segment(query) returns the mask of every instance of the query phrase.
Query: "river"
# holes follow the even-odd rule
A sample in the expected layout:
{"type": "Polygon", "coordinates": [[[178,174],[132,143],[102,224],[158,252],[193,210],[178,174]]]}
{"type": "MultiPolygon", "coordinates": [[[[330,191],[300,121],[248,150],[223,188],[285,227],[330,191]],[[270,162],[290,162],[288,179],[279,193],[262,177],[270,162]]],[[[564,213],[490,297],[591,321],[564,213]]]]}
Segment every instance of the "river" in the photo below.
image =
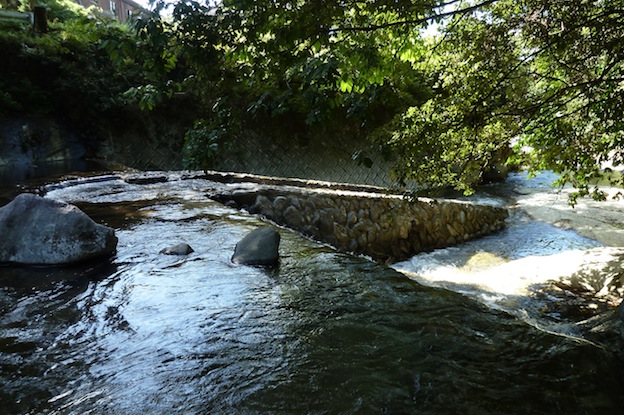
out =
{"type": "MultiPolygon", "coordinates": [[[[0,267],[0,414],[496,414],[617,413],[624,405],[624,366],[618,353],[605,345],[609,338],[588,338],[564,317],[545,328],[547,319],[535,318],[534,306],[516,307],[509,301],[520,299],[516,292],[493,293],[456,279],[458,263],[466,263],[479,251],[512,263],[539,249],[558,254],[599,246],[596,242],[514,214],[506,231],[469,244],[417,256],[406,264],[395,264],[403,273],[362,258],[342,253],[281,228],[280,266],[274,269],[232,265],[230,259],[235,245],[248,231],[265,224],[252,215],[220,205],[205,196],[218,184],[178,173],[158,173],[168,179],[129,181],[114,175],[27,187],[76,204],[96,220],[116,228],[119,243],[117,255],[108,262],[67,268],[0,267]],[[188,242],[196,251],[187,257],[162,256],[158,251],[177,242],[188,242]],[[529,242],[539,234],[543,245],[529,242]],[[526,244],[509,244],[525,238],[526,244]]],[[[18,190],[4,191],[5,199],[18,190]]]]}

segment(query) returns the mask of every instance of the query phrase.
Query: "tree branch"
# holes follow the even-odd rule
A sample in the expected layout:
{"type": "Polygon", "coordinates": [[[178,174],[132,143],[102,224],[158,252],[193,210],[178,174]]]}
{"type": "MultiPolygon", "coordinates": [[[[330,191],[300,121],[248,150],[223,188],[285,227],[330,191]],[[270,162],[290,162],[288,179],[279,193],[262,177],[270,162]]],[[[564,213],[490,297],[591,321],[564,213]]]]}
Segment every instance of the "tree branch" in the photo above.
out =
{"type": "MultiPolygon", "coordinates": [[[[370,32],[382,29],[406,25],[419,25],[435,19],[440,19],[456,15],[464,15],[477,10],[488,5],[498,2],[500,0],[485,0],[480,3],[462,9],[436,14],[418,19],[390,22],[383,24],[360,27],[337,27],[329,29],[329,33],[333,34],[341,32],[370,32]]],[[[454,3],[453,1],[448,4],[454,3]]]]}

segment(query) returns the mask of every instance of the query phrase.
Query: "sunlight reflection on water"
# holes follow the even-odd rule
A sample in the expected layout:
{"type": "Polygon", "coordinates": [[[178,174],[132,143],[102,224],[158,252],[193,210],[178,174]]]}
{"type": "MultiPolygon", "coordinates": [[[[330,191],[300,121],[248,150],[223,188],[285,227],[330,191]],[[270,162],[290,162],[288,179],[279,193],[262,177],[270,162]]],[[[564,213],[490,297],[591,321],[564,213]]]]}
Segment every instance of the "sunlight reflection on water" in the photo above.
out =
{"type": "MultiPolygon", "coordinates": [[[[104,268],[61,273],[51,281],[49,271],[13,270],[1,275],[4,284],[0,292],[0,412],[9,414],[28,413],[72,414],[93,413],[120,414],[387,413],[476,413],[561,413],[617,411],[624,403],[621,360],[606,350],[534,329],[525,323],[451,291],[422,286],[387,267],[335,251],[281,228],[280,267],[269,269],[233,265],[229,260],[237,241],[250,230],[265,223],[244,212],[226,208],[204,197],[211,184],[196,180],[137,185],[114,180],[55,189],[48,196],[76,202],[94,217],[115,225],[119,242],[117,257],[104,268]],[[163,247],[182,241],[189,243],[196,251],[183,258],[158,254],[163,247]]],[[[429,254],[443,268],[449,260],[456,269],[471,258],[469,251],[490,251],[509,262],[518,253],[494,236],[470,248],[460,247],[429,254]]],[[[578,242],[564,242],[560,235],[542,242],[542,249],[553,249],[554,243],[571,248],[578,242]]],[[[521,241],[522,237],[511,228],[506,238],[521,241]]],[[[525,237],[528,253],[532,237],[525,237]]]]}

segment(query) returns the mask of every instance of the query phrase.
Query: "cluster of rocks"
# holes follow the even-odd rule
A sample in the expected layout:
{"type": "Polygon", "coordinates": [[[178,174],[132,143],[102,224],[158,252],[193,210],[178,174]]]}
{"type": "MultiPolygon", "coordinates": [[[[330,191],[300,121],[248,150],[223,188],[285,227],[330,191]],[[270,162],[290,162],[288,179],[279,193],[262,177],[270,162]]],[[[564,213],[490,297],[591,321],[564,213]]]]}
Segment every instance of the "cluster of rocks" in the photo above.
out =
{"type": "Polygon", "coordinates": [[[328,191],[324,189],[263,187],[248,190],[240,189],[216,196],[218,200],[264,216],[277,223],[299,231],[315,239],[332,245],[342,251],[364,254],[383,262],[392,262],[408,258],[419,252],[450,246],[489,234],[503,227],[508,214],[505,208],[454,201],[426,199],[407,200],[401,196],[373,193],[328,191]]]}
{"type": "MultiPolygon", "coordinates": [[[[113,229],[95,222],[76,206],[60,201],[45,198],[32,194],[25,193],[17,196],[13,201],[0,208],[0,263],[35,265],[65,265],[100,258],[110,257],[115,253],[118,240],[113,229]]],[[[260,227],[246,235],[236,246],[232,261],[237,264],[274,266],[280,261],[278,252],[280,239],[278,231],[271,227],[260,227]]],[[[192,247],[186,243],[179,243],[159,251],[161,254],[176,255],[188,255],[194,251],[192,247]]]]}
{"type": "MultiPolygon", "coordinates": [[[[249,233],[238,242],[235,247],[235,251],[231,259],[232,263],[244,265],[276,266],[279,262],[279,246],[281,237],[277,230],[268,226],[264,226],[255,229],[249,233]]],[[[186,243],[178,243],[178,244],[165,248],[160,251],[161,254],[170,255],[185,256],[195,252],[191,246],[186,243]]]]}

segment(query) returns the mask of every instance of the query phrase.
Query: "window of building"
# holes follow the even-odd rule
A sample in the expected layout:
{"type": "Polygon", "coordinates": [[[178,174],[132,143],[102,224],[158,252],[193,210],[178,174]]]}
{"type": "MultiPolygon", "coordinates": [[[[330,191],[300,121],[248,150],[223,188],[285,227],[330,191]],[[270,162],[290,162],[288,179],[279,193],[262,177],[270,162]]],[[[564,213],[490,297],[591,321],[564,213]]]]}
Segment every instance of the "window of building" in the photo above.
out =
{"type": "Polygon", "coordinates": [[[115,0],[110,0],[110,10],[113,15],[117,16],[117,2],[116,4],[115,0]]]}

